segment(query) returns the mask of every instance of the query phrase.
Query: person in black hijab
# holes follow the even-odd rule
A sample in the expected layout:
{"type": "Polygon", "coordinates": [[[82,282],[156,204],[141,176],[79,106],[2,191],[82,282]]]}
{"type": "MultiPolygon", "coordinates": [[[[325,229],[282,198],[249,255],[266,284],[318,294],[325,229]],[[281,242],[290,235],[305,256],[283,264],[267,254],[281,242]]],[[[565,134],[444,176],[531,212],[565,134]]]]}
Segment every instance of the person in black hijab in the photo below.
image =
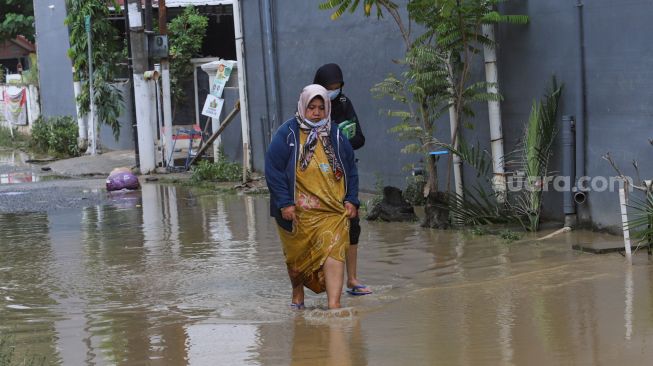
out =
{"type": "MultiPolygon", "coordinates": [[[[336,63],[329,63],[320,67],[316,72],[313,83],[321,85],[327,89],[329,98],[331,99],[331,122],[336,124],[341,131],[348,139],[354,150],[361,148],[365,142],[365,137],[363,133],[357,116],[351,101],[342,91],[344,84],[343,76],[341,68],[336,63]]],[[[357,277],[357,246],[359,239],[361,230],[358,216],[350,220],[350,246],[347,256],[347,281],[348,293],[355,295],[364,295],[372,293],[369,287],[360,282],[357,277]]]]}

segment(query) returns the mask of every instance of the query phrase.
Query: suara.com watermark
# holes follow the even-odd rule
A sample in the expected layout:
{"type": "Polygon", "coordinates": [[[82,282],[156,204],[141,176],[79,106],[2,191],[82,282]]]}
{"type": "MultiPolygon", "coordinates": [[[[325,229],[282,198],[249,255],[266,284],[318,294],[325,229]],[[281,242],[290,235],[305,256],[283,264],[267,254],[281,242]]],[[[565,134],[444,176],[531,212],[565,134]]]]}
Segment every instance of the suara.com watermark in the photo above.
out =
{"type": "MultiPolygon", "coordinates": [[[[546,192],[550,191],[559,192],[618,192],[620,188],[624,188],[624,178],[611,176],[610,177],[602,176],[581,176],[577,180],[572,177],[566,176],[546,176],[542,177],[532,176],[521,176],[515,175],[506,177],[507,189],[511,192],[517,192],[525,190],[530,191],[541,191],[546,192]]],[[[632,191],[633,184],[634,180],[630,177],[625,177],[628,189],[632,191]]]]}

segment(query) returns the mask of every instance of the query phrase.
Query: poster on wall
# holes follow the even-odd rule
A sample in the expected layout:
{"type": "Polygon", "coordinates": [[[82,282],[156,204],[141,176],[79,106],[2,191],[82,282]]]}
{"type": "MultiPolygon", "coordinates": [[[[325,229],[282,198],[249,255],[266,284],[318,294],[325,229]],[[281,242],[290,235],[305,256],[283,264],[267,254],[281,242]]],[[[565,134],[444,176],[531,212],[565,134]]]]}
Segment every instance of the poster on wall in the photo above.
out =
{"type": "Polygon", "coordinates": [[[224,100],[213,95],[208,94],[202,111],[202,115],[215,119],[219,119],[224,104],[224,100]]]}
{"type": "Polygon", "coordinates": [[[210,94],[221,99],[224,88],[230,77],[235,61],[228,61],[222,60],[218,61],[216,75],[214,79],[210,90],[210,94]]]}
{"type": "Polygon", "coordinates": [[[27,93],[26,88],[22,87],[11,86],[6,88],[3,93],[4,105],[4,117],[6,121],[14,125],[27,125],[27,93]]]}

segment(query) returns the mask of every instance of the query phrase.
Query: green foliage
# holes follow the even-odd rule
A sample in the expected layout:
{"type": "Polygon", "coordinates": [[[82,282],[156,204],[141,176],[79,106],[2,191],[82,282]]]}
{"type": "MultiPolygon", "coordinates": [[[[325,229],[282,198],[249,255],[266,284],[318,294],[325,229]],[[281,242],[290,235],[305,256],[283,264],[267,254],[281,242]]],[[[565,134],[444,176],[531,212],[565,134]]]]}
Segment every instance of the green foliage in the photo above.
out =
{"type": "Polygon", "coordinates": [[[0,334],[0,366],[12,366],[16,365],[25,366],[29,366],[46,365],[46,358],[44,357],[37,356],[26,354],[19,355],[16,351],[16,344],[15,337],[0,334]]]}
{"type": "Polygon", "coordinates": [[[0,84],[4,84],[6,80],[5,79],[5,70],[3,66],[0,66],[0,84]]]}
{"type": "Polygon", "coordinates": [[[426,183],[423,175],[416,176],[409,176],[407,179],[407,185],[405,190],[403,193],[403,198],[409,203],[414,206],[421,206],[425,204],[424,187],[426,183]]]}
{"type": "MultiPolygon", "coordinates": [[[[326,10],[336,9],[334,13],[333,12],[330,19],[335,20],[344,14],[348,9],[350,13],[354,13],[361,1],[359,0],[327,0],[320,4],[319,9],[326,10]]],[[[396,9],[398,6],[394,2],[387,0],[363,0],[363,10],[366,17],[370,16],[372,11],[372,7],[376,5],[376,14],[378,18],[382,18],[382,8],[396,9]]]]}
{"type": "Polygon", "coordinates": [[[489,193],[480,186],[472,189],[464,189],[464,194],[462,197],[453,192],[445,193],[446,201],[439,206],[444,209],[448,209],[453,221],[465,225],[486,225],[491,224],[522,223],[522,218],[502,205],[497,202],[494,192],[489,193]]]}
{"type": "Polygon", "coordinates": [[[171,82],[171,91],[173,102],[175,106],[184,102],[186,98],[182,83],[193,73],[193,67],[189,60],[197,56],[202,46],[208,24],[208,18],[200,13],[195,7],[187,6],[183,12],[172,20],[168,26],[168,30],[170,46],[169,50],[170,56],[171,82]]]}
{"type": "Polygon", "coordinates": [[[17,149],[26,148],[29,143],[29,136],[15,130],[11,130],[7,127],[0,127],[0,147],[15,148],[17,149]]]}
{"type": "Polygon", "coordinates": [[[35,32],[33,24],[34,24],[34,19],[33,2],[28,0],[0,0],[0,14],[2,18],[0,22],[0,43],[14,38],[19,35],[23,35],[29,40],[33,42],[35,32]]]}
{"type": "Polygon", "coordinates": [[[484,236],[489,234],[489,232],[485,227],[481,226],[473,226],[469,231],[472,235],[479,236],[484,236]]]}
{"type": "MultiPolygon", "coordinates": [[[[22,79],[24,83],[37,86],[39,85],[39,74],[37,58],[37,54],[32,52],[29,56],[30,62],[29,69],[22,73],[22,79]]],[[[2,79],[0,76],[0,80],[2,79]]]]}
{"type": "Polygon", "coordinates": [[[521,239],[522,235],[508,229],[503,229],[499,234],[499,235],[502,239],[508,243],[512,243],[513,242],[521,239]]]}
{"type": "MultiPolygon", "coordinates": [[[[477,225],[507,223],[518,223],[527,230],[538,231],[539,225],[543,191],[541,185],[548,173],[548,165],[552,152],[552,147],[556,132],[556,120],[558,103],[563,87],[558,85],[556,79],[552,78],[552,85],[541,102],[534,102],[534,107],[526,127],[520,148],[508,155],[516,155],[516,160],[508,163],[523,172],[522,190],[508,194],[508,203],[504,206],[498,203],[494,192],[488,193],[480,184],[471,191],[466,189],[463,198],[454,193],[447,193],[447,207],[455,221],[467,225],[477,225]]],[[[472,147],[463,142],[456,151],[450,146],[446,146],[477,171],[477,178],[483,178],[484,184],[491,185],[491,162],[486,151],[481,152],[479,146],[472,147]]]]}
{"type": "Polygon", "coordinates": [[[525,215],[528,219],[528,224],[525,228],[531,231],[537,231],[539,226],[543,189],[543,185],[549,172],[548,167],[549,161],[553,153],[553,148],[554,139],[557,133],[556,120],[559,100],[564,86],[558,86],[556,78],[552,77],[552,85],[540,102],[534,101],[529,119],[522,139],[521,146],[516,152],[521,158],[515,164],[524,174],[522,183],[527,189],[521,190],[513,200],[513,208],[520,214],[525,215]]]}
{"type": "Polygon", "coordinates": [[[628,229],[632,231],[631,234],[633,238],[637,240],[638,243],[653,243],[653,192],[648,191],[644,199],[637,199],[631,198],[632,204],[628,205],[636,211],[635,215],[629,220],[627,225],[628,229]]]}
{"type": "Polygon", "coordinates": [[[79,156],[80,152],[77,141],[78,135],[78,128],[77,124],[73,118],[68,116],[45,119],[39,118],[32,127],[32,147],[37,150],[42,152],[49,153],[62,157],[70,157],[79,156]]]}
{"type": "Polygon", "coordinates": [[[82,90],[77,100],[82,115],[90,112],[90,96],[88,68],[88,50],[87,35],[85,27],[85,18],[88,14],[91,18],[91,32],[92,46],[94,101],[99,122],[111,126],[115,140],[119,139],[120,127],[118,119],[120,115],[123,98],[119,90],[109,83],[114,81],[118,74],[120,62],[124,62],[123,49],[118,30],[114,27],[108,19],[110,14],[109,5],[119,8],[117,3],[93,0],[66,0],[68,14],[64,23],[69,26],[70,44],[68,55],[73,64],[75,81],[82,81],[82,90]]]}
{"type": "Polygon", "coordinates": [[[223,154],[221,152],[216,162],[213,163],[206,160],[202,160],[195,166],[192,169],[191,181],[194,183],[198,183],[207,181],[212,182],[220,182],[239,181],[242,177],[242,166],[237,163],[227,161],[223,154]]]}

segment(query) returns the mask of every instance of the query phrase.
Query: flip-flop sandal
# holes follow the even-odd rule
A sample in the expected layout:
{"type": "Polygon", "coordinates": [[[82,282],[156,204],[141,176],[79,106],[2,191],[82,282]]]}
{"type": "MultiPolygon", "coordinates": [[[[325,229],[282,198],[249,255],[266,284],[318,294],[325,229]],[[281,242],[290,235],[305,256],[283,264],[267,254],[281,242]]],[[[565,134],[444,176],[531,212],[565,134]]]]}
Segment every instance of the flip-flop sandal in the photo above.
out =
{"type": "Polygon", "coordinates": [[[304,302],[298,304],[292,303],[290,305],[291,310],[303,310],[305,307],[304,302]]]}
{"type": "Polygon", "coordinates": [[[371,294],[372,294],[372,290],[364,290],[369,287],[365,285],[356,285],[346,291],[351,295],[358,296],[366,295],[371,294]]]}

